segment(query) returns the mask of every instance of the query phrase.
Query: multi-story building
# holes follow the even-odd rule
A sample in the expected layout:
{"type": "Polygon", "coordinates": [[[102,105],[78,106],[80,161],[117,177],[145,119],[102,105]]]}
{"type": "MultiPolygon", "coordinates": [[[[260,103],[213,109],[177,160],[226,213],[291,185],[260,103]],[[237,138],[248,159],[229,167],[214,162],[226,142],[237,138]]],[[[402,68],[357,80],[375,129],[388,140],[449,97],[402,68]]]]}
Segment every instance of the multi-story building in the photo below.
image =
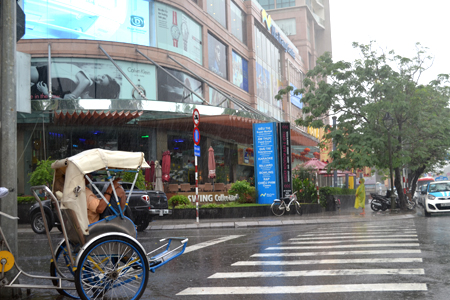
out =
{"type": "MultiPolygon", "coordinates": [[[[302,116],[300,97],[287,97],[279,102],[274,97],[280,88],[290,84],[301,88],[303,76],[314,62],[317,56],[330,49],[328,0],[273,1],[274,7],[266,7],[264,1],[246,0],[203,0],[191,1],[159,0],[73,1],[61,0],[43,1],[21,0],[26,16],[26,33],[17,46],[22,62],[29,59],[31,83],[31,108],[18,113],[19,194],[28,191],[27,176],[41,159],[60,159],[93,148],[144,152],[148,160],[160,160],[163,152],[169,150],[171,154],[171,182],[193,182],[193,108],[200,111],[201,155],[199,162],[199,181],[207,181],[207,155],[210,145],[215,149],[218,182],[231,182],[253,176],[252,124],[260,122],[291,122],[292,151],[300,154],[306,147],[317,150],[318,137],[308,134],[307,128],[295,127],[294,120],[302,116]],[[280,7],[284,2],[295,3],[294,9],[280,7]]],[[[23,104],[28,96],[17,100],[23,104]]]]}

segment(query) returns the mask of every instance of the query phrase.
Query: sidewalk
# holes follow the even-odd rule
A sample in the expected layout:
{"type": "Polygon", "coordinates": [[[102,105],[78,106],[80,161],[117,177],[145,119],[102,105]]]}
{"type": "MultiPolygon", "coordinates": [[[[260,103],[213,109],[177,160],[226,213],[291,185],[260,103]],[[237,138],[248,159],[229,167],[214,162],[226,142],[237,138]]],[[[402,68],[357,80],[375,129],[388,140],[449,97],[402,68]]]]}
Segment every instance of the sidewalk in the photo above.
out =
{"type": "Polygon", "coordinates": [[[393,211],[387,210],[384,212],[373,212],[370,208],[366,209],[366,215],[362,217],[359,213],[362,211],[351,208],[333,212],[325,212],[317,214],[301,215],[303,216],[293,215],[286,215],[279,217],[274,216],[261,218],[245,218],[223,219],[200,219],[198,224],[195,219],[181,219],[171,220],[170,219],[160,220],[156,219],[150,223],[146,230],[171,230],[217,228],[238,228],[261,227],[282,226],[308,224],[339,223],[370,222],[383,220],[384,221],[411,219],[416,216],[416,211],[403,211],[397,210],[393,211]]]}

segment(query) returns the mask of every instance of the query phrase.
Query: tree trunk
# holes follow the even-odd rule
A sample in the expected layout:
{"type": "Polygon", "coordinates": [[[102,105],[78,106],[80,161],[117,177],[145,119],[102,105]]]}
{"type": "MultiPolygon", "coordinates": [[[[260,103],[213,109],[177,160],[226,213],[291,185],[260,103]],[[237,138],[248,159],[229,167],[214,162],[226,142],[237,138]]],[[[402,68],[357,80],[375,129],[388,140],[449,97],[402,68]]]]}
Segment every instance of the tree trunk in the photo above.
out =
{"type": "Polygon", "coordinates": [[[401,170],[399,167],[395,167],[394,170],[395,175],[394,184],[399,198],[400,206],[401,209],[404,210],[406,209],[406,201],[405,196],[403,192],[402,181],[402,177],[401,170]]]}

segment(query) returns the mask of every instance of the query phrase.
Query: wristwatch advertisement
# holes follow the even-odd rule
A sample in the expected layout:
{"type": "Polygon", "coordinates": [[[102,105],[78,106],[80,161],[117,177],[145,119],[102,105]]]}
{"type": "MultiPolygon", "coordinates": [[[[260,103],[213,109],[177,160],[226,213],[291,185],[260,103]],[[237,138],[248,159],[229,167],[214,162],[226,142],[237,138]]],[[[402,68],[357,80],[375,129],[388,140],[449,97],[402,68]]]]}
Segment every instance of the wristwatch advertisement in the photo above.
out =
{"type": "Polygon", "coordinates": [[[187,24],[184,20],[181,25],[181,31],[184,43],[184,50],[187,51],[187,46],[189,35],[189,29],[187,24]]]}
{"type": "Polygon", "coordinates": [[[173,45],[174,47],[178,47],[178,40],[180,36],[180,30],[177,23],[177,12],[175,11],[173,11],[173,24],[171,30],[171,32],[173,40],[173,45]]]}

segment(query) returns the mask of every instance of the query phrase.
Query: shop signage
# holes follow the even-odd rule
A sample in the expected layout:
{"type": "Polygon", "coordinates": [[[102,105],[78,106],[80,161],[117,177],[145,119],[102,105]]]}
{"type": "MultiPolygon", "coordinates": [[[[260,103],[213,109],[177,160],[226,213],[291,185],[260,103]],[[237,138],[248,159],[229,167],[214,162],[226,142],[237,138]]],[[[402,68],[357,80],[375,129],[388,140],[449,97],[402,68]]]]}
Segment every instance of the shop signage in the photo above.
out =
{"type": "Polygon", "coordinates": [[[295,53],[292,47],[290,47],[288,43],[281,38],[280,34],[275,28],[275,26],[272,26],[272,21],[271,16],[267,14],[267,12],[263,9],[261,12],[262,19],[263,23],[266,23],[266,25],[269,31],[272,35],[281,45],[285,50],[288,53],[295,59],[295,53]]]}
{"type": "Polygon", "coordinates": [[[292,193],[292,173],[291,150],[290,122],[279,123],[278,129],[279,145],[280,171],[281,175],[280,177],[281,197],[289,197],[292,193]]]}
{"type": "Polygon", "coordinates": [[[279,184],[278,167],[279,163],[278,158],[276,131],[276,123],[272,122],[273,123],[267,123],[253,124],[253,138],[255,170],[255,178],[256,176],[255,186],[258,193],[258,203],[263,204],[271,204],[275,198],[279,198],[279,184]]]}
{"type": "MultiPolygon", "coordinates": [[[[235,201],[239,198],[238,194],[233,195],[226,192],[199,192],[198,196],[199,202],[215,203],[218,202],[230,202],[235,201]]],[[[187,196],[189,200],[193,203],[195,203],[196,198],[196,194],[194,193],[179,193],[186,196],[187,196]]]]}

